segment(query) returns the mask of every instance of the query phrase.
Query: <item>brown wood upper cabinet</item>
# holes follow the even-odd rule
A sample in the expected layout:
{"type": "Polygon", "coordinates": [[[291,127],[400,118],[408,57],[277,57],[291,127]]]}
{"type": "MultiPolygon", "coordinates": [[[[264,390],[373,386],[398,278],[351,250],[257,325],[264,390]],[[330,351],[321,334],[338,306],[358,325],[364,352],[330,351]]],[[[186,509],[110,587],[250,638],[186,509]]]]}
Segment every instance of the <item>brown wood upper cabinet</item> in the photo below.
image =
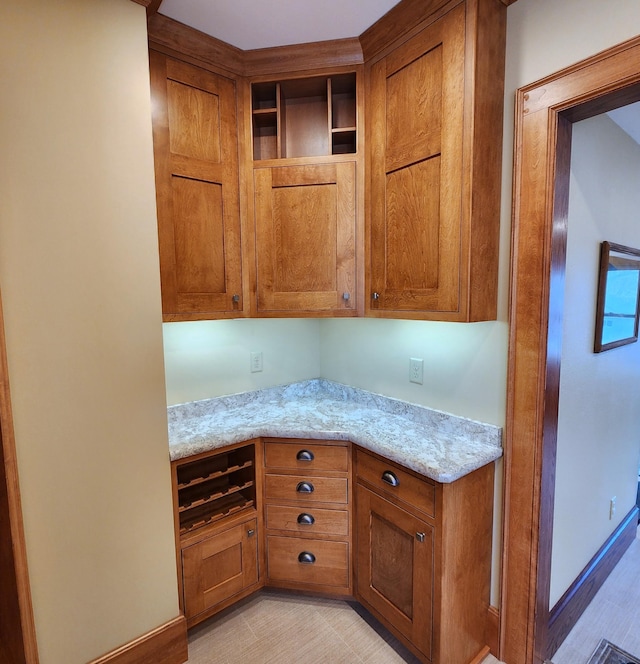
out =
{"type": "Polygon", "coordinates": [[[504,58],[505,6],[498,0],[470,0],[459,4],[410,38],[367,65],[367,153],[369,157],[369,204],[367,216],[369,236],[366,315],[458,321],[495,320],[496,308],[504,58]]]}
{"type": "Polygon", "coordinates": [[[257,271],[257,308],[260,315],[275,314],[300,315],[304,313],[339,315],[355,315],[356,291],[355,238],[356,223],[355,162],[336,163],[260,168],[254,170],[257,271]]]}
{"type": "Polygon", "coordinates": [[[353,316],[358,314],[358,286],[356,258],[358,170],[357,139],[357,74],[353,71],[339,71],[328,75],[269,81],[258,80],[251,83],[254,205],[256,255],[256,282],[257,312],[258,316],[353,316]]]}
{"type": "Polygon", "coordinates": [[[243,316],[242,280],[236,97],[235,81],[166,56],[152,50],[150,56],[154,149],[163,316],[165,321],[243,316]]]}
{"type": "Polygon", "coordinates": [[[156,14],[150,22],[151,82],[154,104],[153,122],[163,307],[165,321],[246,316],[366,316],[454,321],[492,320],[496,318],[506,5],[500,0],[403,0],[357,39],[243,52],[156,14]],[[171,57],[184,51],[185,63],[171,57]],[[285,71],[289,61],[296,71],[285,71]]]}

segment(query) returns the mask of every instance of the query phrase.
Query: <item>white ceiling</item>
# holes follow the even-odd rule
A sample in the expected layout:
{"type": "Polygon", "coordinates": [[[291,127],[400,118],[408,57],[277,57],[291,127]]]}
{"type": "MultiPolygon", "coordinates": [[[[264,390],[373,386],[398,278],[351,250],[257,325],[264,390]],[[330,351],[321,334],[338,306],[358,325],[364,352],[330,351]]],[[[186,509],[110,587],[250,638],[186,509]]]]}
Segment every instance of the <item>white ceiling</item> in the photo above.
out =
{"type": "Polygon", "coordinates": [[[397,0],[169,0],[163,0],[159,9],[159,13],[244,50],[335,39],[357,37],[400,1],[397,0]]]}

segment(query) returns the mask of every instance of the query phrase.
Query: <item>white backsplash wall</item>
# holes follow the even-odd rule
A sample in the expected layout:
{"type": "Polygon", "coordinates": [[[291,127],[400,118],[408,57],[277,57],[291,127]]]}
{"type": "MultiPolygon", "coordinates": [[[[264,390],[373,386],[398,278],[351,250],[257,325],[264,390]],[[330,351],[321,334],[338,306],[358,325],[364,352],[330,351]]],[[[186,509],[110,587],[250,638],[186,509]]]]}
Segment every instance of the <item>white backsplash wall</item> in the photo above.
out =
{"type": "Polygon", "coordinates": [[[469,418],[503,426],[506,396],[507,324],[499,322],[465,324],[399,320],[365,319],[328,319],[321,325],[321,364],[323,377],[332,380],[469,418]],[[409,358],[423,359],[423,385],[409,382],[409,358]]]}
{"type": "MultiPolygon", "coordinates": [[[[506,372],[508,327],[505,321],[469,324],[377,319],[242,319],[163,324],[167,401],[170,405],[318,377],[324,378],[499,426],[504,426],[506,394],[506,372]],[[424,360],[424,383],[420,385],[409,382],[409,360],[412,356],[424,360]],[[250,373],[250,354],[253,350],[263,352],[263,373],[250,373]]],[[[491,604],[497,607],[499,592],[501,502],[502,492],[502,467],[499,461],[496,468],[493,562],[491,604]]]]}
{"type": "Polygon", "coordinates": [[[320,377],[503,427],[506,395],[506,360],[507,324],[498,322],[468,324],[376,319],[240,319],[163,324],[167,400],[169,405],[320,377]],[[409,381],[409,358],[424,359],[424,383],[420,385],[409,381]],[[263,356],[263,372],[250,372],[250,352],[261,352],[263,356]]]}
{"type": "Polygon", "coordinates": [[[163,327],[167,401],[169,405],[230,394],[319,377],[321,373],[320,362],[320,319],[238,319],[229,320],[165,323],[163,327]],[[250,352],[262,352],[263,371],[254,373],[250,371],[250,352]]]}

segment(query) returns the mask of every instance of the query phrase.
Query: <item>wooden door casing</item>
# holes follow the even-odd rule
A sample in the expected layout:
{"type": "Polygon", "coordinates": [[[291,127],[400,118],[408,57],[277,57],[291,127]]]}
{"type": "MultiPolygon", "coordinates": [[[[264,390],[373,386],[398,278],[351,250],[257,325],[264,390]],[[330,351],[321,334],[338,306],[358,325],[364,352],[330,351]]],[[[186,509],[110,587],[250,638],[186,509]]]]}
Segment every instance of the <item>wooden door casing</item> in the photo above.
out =
{"type": "Polygon", "coordinates": [[[0,662],[5,660],[19,664],[37,664],[39,660],[28,568],[26,546],[23,523],[12,410],[1,294],[0,295],[0,501],[0,595],[0,662]]]}
{"type": "Polygon", "coordinates": [[[549,606],[557,425],[562,326],[565,250],[572,123],[640,100],[640,38],[634,38],[516,91],[516,104],[512,271],[511,282],[509,359],[505,453],[505,542],[503,548],[500,641],[500,658],[509,664],[536,664],[550,657],[549,606]]]}

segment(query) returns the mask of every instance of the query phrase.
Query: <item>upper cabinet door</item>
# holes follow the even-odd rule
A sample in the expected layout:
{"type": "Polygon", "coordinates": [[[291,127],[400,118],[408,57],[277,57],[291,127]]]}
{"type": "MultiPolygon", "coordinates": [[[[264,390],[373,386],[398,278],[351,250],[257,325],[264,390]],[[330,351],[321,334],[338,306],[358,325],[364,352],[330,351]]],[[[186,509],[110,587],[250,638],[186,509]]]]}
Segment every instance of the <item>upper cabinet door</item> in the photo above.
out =
{"type": "Polygon", "coordinates": [[[153,129],[163,313],[164,321],[239,316],[243,311],[240,217],[239,209],[236,89],[234,81],[150,50],[153,129]]]}
{"type": "Polygon", "coordinates": [[[356,266],[355,245],[356,223],[356,181],[354,161],[334,163],[260,168],[254,170],[256,240],[257,252],[257,291],[259,315],[339,315],[356,315],[356,266]]]}
{"type": "Polygon", "coordinates": [[[475,3],[462,3],[368,68],[368,114],[369,194],[370,198],[367,315],[461,321],[496,318],[497,249],[499,221],[500,138],[502,129],[502,82],[500,44],[504,48],[499,19],[494,37],[496,44],[489,53],[490,40],[485,38],[490,25],[483,15],[494,11],[495,0],[480,0],[475,3]],[[494,95],[501,105],[493,116],[496,101],[489,101],[494,95]],[[494,68],[492,81],[486,62],[494,68]]]}

